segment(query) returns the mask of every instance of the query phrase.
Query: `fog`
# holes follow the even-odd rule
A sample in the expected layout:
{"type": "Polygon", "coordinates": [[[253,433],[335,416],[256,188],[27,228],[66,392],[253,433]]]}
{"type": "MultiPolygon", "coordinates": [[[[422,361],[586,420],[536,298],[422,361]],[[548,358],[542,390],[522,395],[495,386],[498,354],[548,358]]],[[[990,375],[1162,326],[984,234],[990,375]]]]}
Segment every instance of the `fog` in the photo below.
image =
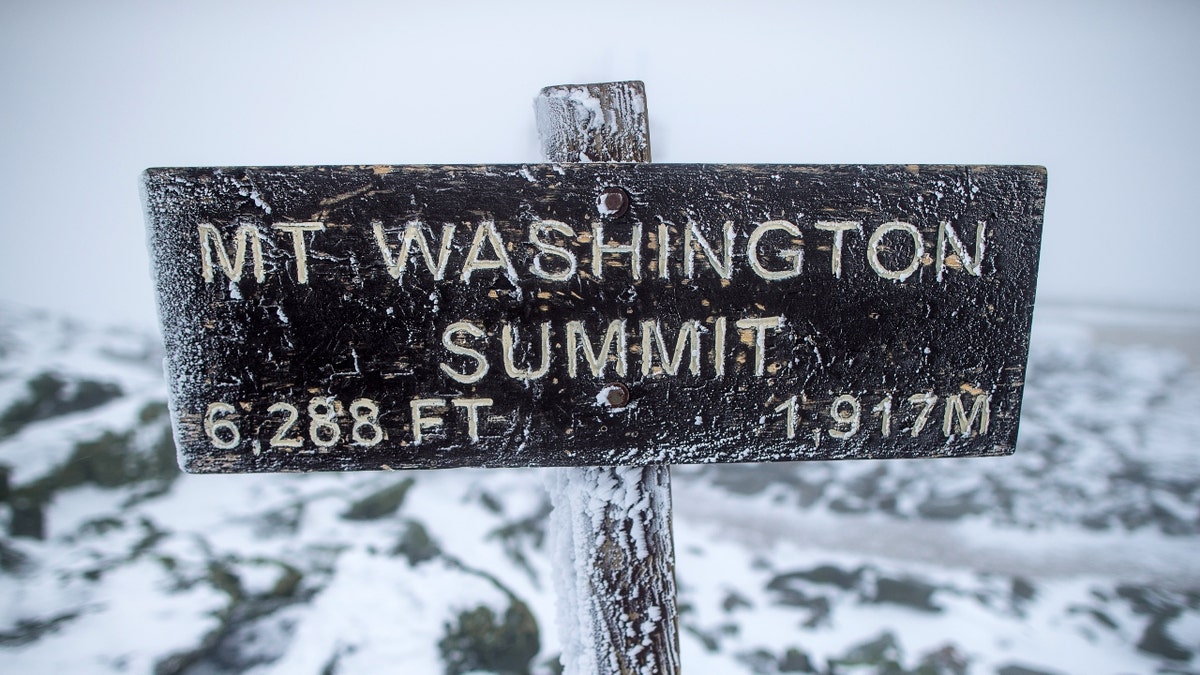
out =
{"type": "Polygon", "coordinates": [[[138,186],[139,172],[150,166],[321,164],[511,163],[539,161],[531,100],[541,87],[558,83],[642,79],[647,85],[655,162],[1042,164],[1050,173],[1038,301],[1200,309],[1191,245],[1197,225],[1192,170],[1200,151],[1200,4],[1188,2],[810,3],[568,3],[212,2],[197,3],[44,1],[0,7],[0,228],[0,301],[54,309],[105,323],[156,325],[138,186]]]}

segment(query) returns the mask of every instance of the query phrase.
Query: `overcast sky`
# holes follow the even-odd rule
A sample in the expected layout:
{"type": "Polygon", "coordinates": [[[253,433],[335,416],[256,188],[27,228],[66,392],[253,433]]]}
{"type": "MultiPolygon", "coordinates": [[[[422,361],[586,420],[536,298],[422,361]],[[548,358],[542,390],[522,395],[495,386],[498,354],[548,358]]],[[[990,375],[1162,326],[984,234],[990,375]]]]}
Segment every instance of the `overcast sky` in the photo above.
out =
{"type": "Polygon", "coordinates": [[[1002,163],[1046,165],[1050,174],[1038,300],[1200,308],[1197,256],[1196,160],[1200,155],[1200,2],[738,2],[734,3],[530,2],[72,2],[41,0],[0,6],[0,300],[62,310],[91,320],[156,325],[138,187],[139,172],[150,166],[412,163],[501,163],[538,161],[531,100],[543,85],[642,78],[647,84],[655,162],[1002,163]]]}

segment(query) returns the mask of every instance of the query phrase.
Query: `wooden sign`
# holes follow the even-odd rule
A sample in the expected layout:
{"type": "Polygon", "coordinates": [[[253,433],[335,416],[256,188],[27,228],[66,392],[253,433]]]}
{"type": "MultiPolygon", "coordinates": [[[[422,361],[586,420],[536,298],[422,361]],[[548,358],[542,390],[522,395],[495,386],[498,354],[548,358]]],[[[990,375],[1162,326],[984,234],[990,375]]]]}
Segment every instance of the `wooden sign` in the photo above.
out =
{"type": "Polygon", "coordinates": [[[151,169],[144,174],[144,193],[181,465],[193,472],[345,470],[480,466],[627,465],[815,459],[996,455],[1014,451],[1036,279],[1046,178],[1042,167],[550,164],[490,166],[391,166],[151,169]]]}

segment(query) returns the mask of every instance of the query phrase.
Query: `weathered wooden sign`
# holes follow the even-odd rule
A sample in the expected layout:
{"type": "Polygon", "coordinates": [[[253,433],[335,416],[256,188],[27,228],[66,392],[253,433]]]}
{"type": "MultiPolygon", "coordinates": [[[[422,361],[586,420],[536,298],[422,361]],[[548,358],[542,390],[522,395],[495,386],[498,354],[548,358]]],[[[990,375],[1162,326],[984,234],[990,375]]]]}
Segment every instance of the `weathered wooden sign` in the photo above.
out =
{"type": "Polygon", "coordinates": [[[150,169],[144,174],[144,192],[181,465],[193,472],[344,470],[473,466],[625,465],[813,459],[991,455],[1012,453],[1017,433],[1036,277],[1046,180],[1043,168],[1011,166],[755,166],[631,164],[150,169]]]}

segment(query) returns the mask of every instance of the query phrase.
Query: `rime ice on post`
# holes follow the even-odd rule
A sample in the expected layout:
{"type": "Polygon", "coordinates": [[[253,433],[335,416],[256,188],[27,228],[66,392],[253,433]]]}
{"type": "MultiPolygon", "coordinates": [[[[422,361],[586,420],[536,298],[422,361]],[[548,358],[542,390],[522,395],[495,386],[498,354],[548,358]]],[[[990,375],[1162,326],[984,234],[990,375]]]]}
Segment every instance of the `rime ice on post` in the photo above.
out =
{"type": "MultiPolygon", "coordinates": [[[[559,624],[563,639],[563,664],[567,673],[676,673],[680,671],[671,515],[670,472],[666,464],[634,468],[560,468],[550,485],[554,507],[551,524],[559,601],[559,624]]],[[[644,85],[636,81],[546,87],[535,100],[539,134],[547,160],[651,162],[644,85]]],[[[607,188],[598,199],[597,208],[603,216],[620,216],[628,205],[628,196],[622,188],[607,188]]]]}
{"type": "Polygon", "coordinates": [[[645,91],[643,83],[639,81],[553,86],[544,88],[534,102],[543,155],[551,162],[652,162],[645,91]]]}
{"type": "Polygon", "coordinates": [[[592,467],[555,469],[547,481],[554,507],[550,530],[565,673],[679,673],[674,559],[670,518],[671,503],[669,467],[663,466],[610,468],[592,467]]]}

